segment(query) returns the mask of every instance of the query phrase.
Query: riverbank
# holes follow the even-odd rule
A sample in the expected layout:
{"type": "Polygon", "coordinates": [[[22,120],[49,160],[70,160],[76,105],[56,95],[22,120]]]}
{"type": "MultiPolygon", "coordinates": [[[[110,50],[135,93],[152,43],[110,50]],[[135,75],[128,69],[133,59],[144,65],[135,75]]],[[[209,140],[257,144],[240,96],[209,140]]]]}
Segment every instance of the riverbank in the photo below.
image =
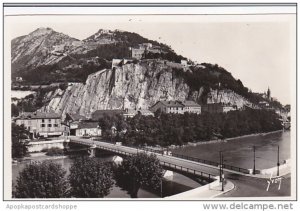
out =
{"type": "Polygon", "coordinates": [[[62,158],[67,158],[67,155],[56,156],[52,156],[46,155],[46,152],[38,152],[34,153],[30,153],[30,156],[25,157],[21,159],[13,160],[12,164],[21,164],[37,161],[55,160],[64,159],[62,158]]]}
{"type": "Polygon", "coordinates": [[[239,136],[224,139],[210,140],[206,141],[192,142],[188,142],[188,143],[181,146],[177,145],[170,145],[169,148],[174,149],[178,148],[182,148],[194,146],[210,144],[221,143],[226,143],[228,141],[239,139],[247,138],[252,137],[261,136],[265,136],[271,134],[282,132],[284,130],[278,130],[274,131],[261,133],[256,133],[239,136]]]}

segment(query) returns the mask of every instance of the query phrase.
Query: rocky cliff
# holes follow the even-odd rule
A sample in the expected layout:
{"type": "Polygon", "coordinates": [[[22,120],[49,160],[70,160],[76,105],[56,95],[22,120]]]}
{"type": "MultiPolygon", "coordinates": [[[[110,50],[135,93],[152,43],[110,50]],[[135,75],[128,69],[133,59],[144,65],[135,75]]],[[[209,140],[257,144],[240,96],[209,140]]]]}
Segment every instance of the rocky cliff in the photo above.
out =
{"type": "MultiPolygon", "coordinates": [[[[85,84],[81,83],[76,83],[70,86],[64,91],[60,90],[51,94],[51,100],[48,105],[41,109],[47,112],[51,110],[60,113],[77,113],[89,117],[92,112],[103,109],[121,109],[130,108],[128,109],[140,108],[147,109],[159,100],[181,100],[192,99],[196,101],[201,97],[202,90],[190,92],[189,86],[185,83],[183,79],[174,76],[173,69],[162,60],[145,60],[137,64],[128,64],[112,69],[105,69],[90,75],[85,84]]],[[[211,90],[208,96],[207,103],[219,103],[217,102],[228,103],[242,107],[249,102],[241,96],[229,90],[211,90]]]]}
{"type": "Polygon", "coordinates": [[[231,90],[211,90],[208,95],[207,99],[207,103],[222,103],[231,105],[235,105],[239,108],[241,108],[245,105],[250,106],[252,106],[252,103],[251,103],[245,98],[240,95],[237,94],[231,90]]]}
{"type": "Polygon", "coordinates": [[[47,111],[54,110],[52,111],[63,113],[67,112],[74,113],[78,113],[82,115],[89,116],[93,111],[101,109],[113,109],[136,108],[148,108],[159,100],[183,100],[188,98],[189,92],[189,88],[182,79],[174,77],[172,69],[162,61],[152,60],[154,61],[144,61],[137,64],[128,64],[112,69],[105,69],[90,75],[89,76],[85,84],[79,83],[68,87],[63,94],[57,95],[53,97],[49,104],[41,109],[47,111]]]}

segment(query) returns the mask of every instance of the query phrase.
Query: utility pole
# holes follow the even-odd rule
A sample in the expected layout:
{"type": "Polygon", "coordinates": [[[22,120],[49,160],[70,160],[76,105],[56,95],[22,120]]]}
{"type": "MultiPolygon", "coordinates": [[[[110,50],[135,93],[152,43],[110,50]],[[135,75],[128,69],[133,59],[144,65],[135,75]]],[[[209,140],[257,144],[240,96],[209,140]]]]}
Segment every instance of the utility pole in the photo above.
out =
{"type": "Polygon", "coordinates": [[[254,155],[253,160],[254,164],[253,165],[253,174],[254,176],[256,171],[255,162],[255,157],[256,157],[255,153],[255,149],[256,149],[254,145],[253,147],[253,151],[254,155]]]}
{"type": "Polygon", "coordinates": [[[277,176],[279,176],[279,169],[280,165],[279,158],[279,146],[278,144],[277,158],[277,176]]]}

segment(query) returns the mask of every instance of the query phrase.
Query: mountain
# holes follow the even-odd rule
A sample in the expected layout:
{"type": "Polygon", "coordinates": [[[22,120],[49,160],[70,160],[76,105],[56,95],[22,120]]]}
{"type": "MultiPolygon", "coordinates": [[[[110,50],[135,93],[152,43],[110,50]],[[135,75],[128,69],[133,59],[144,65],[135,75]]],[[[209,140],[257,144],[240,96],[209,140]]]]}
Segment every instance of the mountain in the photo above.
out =
{"type": "Polygon", "coordinates": [[[240,80],[236,79],[226,70],[220,66],[206,63],[198,64],[191,62],[181,64],[181,60],[186,58],[177,54],[168,46],[143,37],[135,33],[117,30],[112,31],[101,29],[94,34],[81,41],[48,28],[40,28],[29,34],[12,40],[12,79],[17,76],[24,78],[22,83],[28,85],[39,84],[50,84],[56,82],[64,83],[71,82],[77,82],[72,85],[49,90],[39,91],[38,100],[28,99],[26,103],[36,102],[33,109],[39,108],[44,111],[53,110],[60,113],[70,112],[88,116],[94,111],[100,109],[121,109],[148,108],[159,100],[184,100],[191,99],[201,104],[212,103],[222,103],[234,105],[240,108],[246,105],[252,107],[264,98],[259,95],[252,93],[240,80]],[[136,48],[145,43],[151,44],[152,51],[145,51],[143,59],[132,59],[130,48],[136,48]],[[112,63],[112,59],[122,59],[117,64],[112,63]]]}
{"type": "Polygon", "coordinates": [[[59,33],[50,28],[39,28],[25,36],[23,36],[13,39],[11,43],[11,53],[12,73],[24,70],[25,67],[35,68],[41,65],[51,65],[59,62],[62,58],[66,57],[69,52],[71,52],[78,47],[82,45],[82,41],[76,39],[62,33],[59,33]]]}
{"type": "Polygon", "coordinates": [[[157,47],[167,54],[169,59],[175,59],[180,62],[183,57],[176,54],[167,46],[152,40],[147,39],[135,33],[117,30],[114,31],[101,29],[94,34],[81,41],[64,34],[57,32],[50,28],[40,28],[29,34],[13,39],[11,43],[12,51],[12,80],[14,81],[16,77],[22,77],[27,84],[47,84],[55,82],[74,81],[84,82],[89,74],[96,72],[104,68],[110,67],[112,59],[117,58],[131,58],[131,53],[130,48],[136,48],[142,43],[150,43],[157,47]]]}

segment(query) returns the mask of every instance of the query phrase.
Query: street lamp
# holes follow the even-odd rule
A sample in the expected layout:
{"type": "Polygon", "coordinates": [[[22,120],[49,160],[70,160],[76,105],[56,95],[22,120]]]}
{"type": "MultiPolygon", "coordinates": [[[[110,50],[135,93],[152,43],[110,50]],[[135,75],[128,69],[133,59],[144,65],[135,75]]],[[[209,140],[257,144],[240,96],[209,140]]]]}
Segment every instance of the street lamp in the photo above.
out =
{"type": "Polygon", "coordinates": [[[222,165],[221,163],[222,169],[222,180],[221,178],[222,182],[222,191],[224,191],[224,179],[226,178],[223,178],[224,172],[223,173],[224,168],[223,163],[224,165],[224,158],[223,153],[221,154],[222,160],[222,165]]]}
{"type": "Polygon", "coordinates": [[[253,154],[254,152],[253,163],[254,163],[253,166],[253,174],[254,176],[256,171],[255,162],[255,149],[256,149],[254,145],[253,148],[253,154]]]}
{"type": "Polygon", "coordinates": [[[161,194],[161,198],[163,198],[163,194],[162,183],[162,177],[160,183],[161,189],[160,190],[161,194]]]}
{"type": "Polygon", "coordinates": [[[280,165],[279,158],[279,146],[278,144],[277,157],[277,176],[279,176],[279,169],[280,165]]]}
{"type": "Polygon", "coordinates": [[[222,151],[219,151],[219,177],[221,182],[221,175],[222,177],[221,173],[222,175],[221,169],[222,171],[221,167],[222,157],[222,151]]]}
{"type": "Polygon", "coordinates": [[[223,152],[221,151],[219,151],[220,163],[219,167],[220,165],[219,173],[220,171],[219,179],[220,177],[220,181],[222,184],[222,191],[224,191],[224,187],[223,176],[223,163],[224,161],[223,156],[223,152]]]}

